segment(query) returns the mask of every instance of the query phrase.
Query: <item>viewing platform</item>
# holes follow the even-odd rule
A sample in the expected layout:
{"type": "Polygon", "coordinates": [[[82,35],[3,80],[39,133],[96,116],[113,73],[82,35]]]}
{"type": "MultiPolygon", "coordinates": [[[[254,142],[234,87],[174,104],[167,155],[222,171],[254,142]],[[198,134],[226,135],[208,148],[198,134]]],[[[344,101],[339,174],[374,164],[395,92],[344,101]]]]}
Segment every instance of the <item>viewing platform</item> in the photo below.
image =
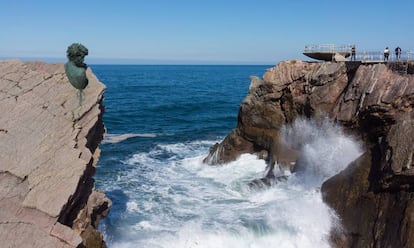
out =
{"type": "Polygon", "coordinates": [[[363,63],[381,63],[389,61],[410,61],[414,59],[414,52],[406,51],[402,51],[399,59],[398,60],[394,52],[394,49],[390,49],[389,59],[385,60],[383,51],[360,51],[356,50],[355,57],[356,58],[352,58],[352,45],[340,45],[327,44],[323,45],[306,45],[303,54],[313,59],[327,61],[359,61],[363,63]]]}
{"type": "Polygon", "coordinates": [[[330,61],[334,61],[334,59],[335,55],[339,55],[345,58],[349,57],[351,54],[352,45],[339,45],[341,46],[330,44],[326,44],[324,45],[311,45],[305,46],[305,48],[303,54],[311,58],[319,60],[330,61]]]}

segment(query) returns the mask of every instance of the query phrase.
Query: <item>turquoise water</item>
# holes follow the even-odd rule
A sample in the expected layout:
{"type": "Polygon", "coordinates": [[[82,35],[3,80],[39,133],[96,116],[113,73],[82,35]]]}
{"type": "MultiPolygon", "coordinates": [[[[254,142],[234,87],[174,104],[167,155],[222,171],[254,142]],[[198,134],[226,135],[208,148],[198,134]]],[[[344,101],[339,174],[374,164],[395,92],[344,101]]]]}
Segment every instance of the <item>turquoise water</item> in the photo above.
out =
{"type": "Polygon", "coordinates": [[[320,129],[320,125],[303,121],[286,129],[286,135],[293,133],[296,138],[303,130],[309,144],[304,152],[307,156],[311,168],[308,172],[288,175],[288,180],[265,190],[253,191],[246,186],[249,181],[263,176],[266,164],[252,155],[244,155],[238,160],[220,167],[203,165],[202,161],[213,144],[220,141],[236,126],[238,109],[248,90],[250,82],[249,75],[261,76],[269,66],[182,66],[91,65],[91,69],[106,86],[104,120],[108,135],[101,146],[102,151],[95,178],[97,188],[104,190],[113,203],[109,216],[101,221],[99,228],[104,234],[109,247],[238,247],[329,247],[327,236],[330,230],[335,224],[335,215],[321,200],[319,189],[323,179],[339,171],[354,157],[359,153],[358,147],[337,128],[323,127],[324,132],[315,136],[309,135],[320,129]],[[315,146],[324,151],[323,156],[311,149],[315,146]],[[321,160],[325,166],[319,168],[321,160]]]}

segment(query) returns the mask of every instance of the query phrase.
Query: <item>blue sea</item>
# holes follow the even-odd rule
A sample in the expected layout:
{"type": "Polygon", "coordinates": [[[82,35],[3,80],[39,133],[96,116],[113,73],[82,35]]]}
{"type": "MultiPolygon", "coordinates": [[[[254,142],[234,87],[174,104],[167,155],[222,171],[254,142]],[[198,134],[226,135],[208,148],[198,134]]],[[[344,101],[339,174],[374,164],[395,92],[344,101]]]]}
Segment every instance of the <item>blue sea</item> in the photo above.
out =
{"type": "Polygon", "coordinates": [[[299,119],[293,124],[282,129],[283,137],[293,144],[299,140],[305,143],[302,152],[308,165],[304,171],[293,173],[276,170],[275,173],[286,176],[288,180],[273,184],[270,188],[258,190],[247,187],[249,181],[263,177],[266,167],[266,163],[253,155],[245,154],[235,161],[221,166],[209,166],[202,163],[211,146],[220,141],[236,127],[238,109],[249,89],[250,75],[261,77],[270,66],[152,65],[91,65],[91,69],[107,87],[104,97],[105,111],[104,118],[107,134],[101,146],[102,150],[95,177],[97,188],[103,190],[113,202],[109,216],[102,220],[99,227],[109,247],[127,247],[184,248],[188,247],[219,248],[300,247],[330,247],[328,238],[331,228],[340,228],[340,224],[334,212],[322,202],[320,188],[323,181],[337,173],[361,153],[359,145],[328,120],[322,123],[299,119]]]}

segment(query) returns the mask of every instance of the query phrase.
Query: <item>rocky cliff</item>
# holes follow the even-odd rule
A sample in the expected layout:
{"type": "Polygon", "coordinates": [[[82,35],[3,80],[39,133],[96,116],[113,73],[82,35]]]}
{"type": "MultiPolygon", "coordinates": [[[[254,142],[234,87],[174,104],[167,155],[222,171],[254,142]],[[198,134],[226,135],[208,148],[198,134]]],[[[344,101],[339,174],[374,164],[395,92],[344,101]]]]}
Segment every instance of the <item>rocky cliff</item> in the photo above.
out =
{"type": "Polygon", "coordinates": [[[294,60],[279,63],[276,67],[268,69],[262,79],[252,77],[249,93],[240,106],[237,127],[220,143],[212,147],[204,162],[211,164],[219,164],[233,160],[243,153],[255,153],[267,160],[269,167],[267,180],[271,180],[274,165],[294,171],[299,156],[299,150],[286,144],[279,133],[283,125],[291,123],[298,117],[313,118],[327,116],[344,127],[346,131],[358,137],[364,145],[365,152],[342,172],[326,181],[322,187],[323,198],[340,216],[345,230],[332,232],[332,244],[337,247],[414,247],[414,153],[414,62],[398,62],[363,64],[359,62],[337,62],[313,63],[294,60]]]}
{"type": "Polygon", "coordinates": [[[23,62],[16,60],[0,61],[0,212],[0,238],[2,247],[105,247],[102,236],[96,229],[99,219],[108,213],[111,203],[102,192],[94,190],[93,176],[100,151],[98,146],[105,132],[102,119],[104,85],[98,81],[90,69],[86,70],[90,85],[84,90],[84,102],[80,105],[77,96],[77,90],[71,86],[65,74],[63,64],[47,64],[40,62],[23,62]]]}

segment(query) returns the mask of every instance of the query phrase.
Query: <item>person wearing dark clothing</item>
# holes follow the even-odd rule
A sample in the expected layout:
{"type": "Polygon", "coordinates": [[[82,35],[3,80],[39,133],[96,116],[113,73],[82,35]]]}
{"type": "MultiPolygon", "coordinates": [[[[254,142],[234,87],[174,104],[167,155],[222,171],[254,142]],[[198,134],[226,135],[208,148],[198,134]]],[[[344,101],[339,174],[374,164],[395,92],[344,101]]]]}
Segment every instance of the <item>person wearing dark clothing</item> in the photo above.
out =
{"type": "Polygon", "coordinates": [[[388,47],[386,47],[384,51],[384,60],[387,61],[388,61],[389,57],[390,51],[388,47]]]}
{"type": "Polygon", "coordinates": [[[395,49],[396,60],[398,60],[399,61],[401,57],[401,49],[398,45],[395,49]]]}
{"type": "Polygon", "coordinates": [[[354,61],[356,60],[356,48],[354,44],[351,49],[351,60],[354,61]]]}

